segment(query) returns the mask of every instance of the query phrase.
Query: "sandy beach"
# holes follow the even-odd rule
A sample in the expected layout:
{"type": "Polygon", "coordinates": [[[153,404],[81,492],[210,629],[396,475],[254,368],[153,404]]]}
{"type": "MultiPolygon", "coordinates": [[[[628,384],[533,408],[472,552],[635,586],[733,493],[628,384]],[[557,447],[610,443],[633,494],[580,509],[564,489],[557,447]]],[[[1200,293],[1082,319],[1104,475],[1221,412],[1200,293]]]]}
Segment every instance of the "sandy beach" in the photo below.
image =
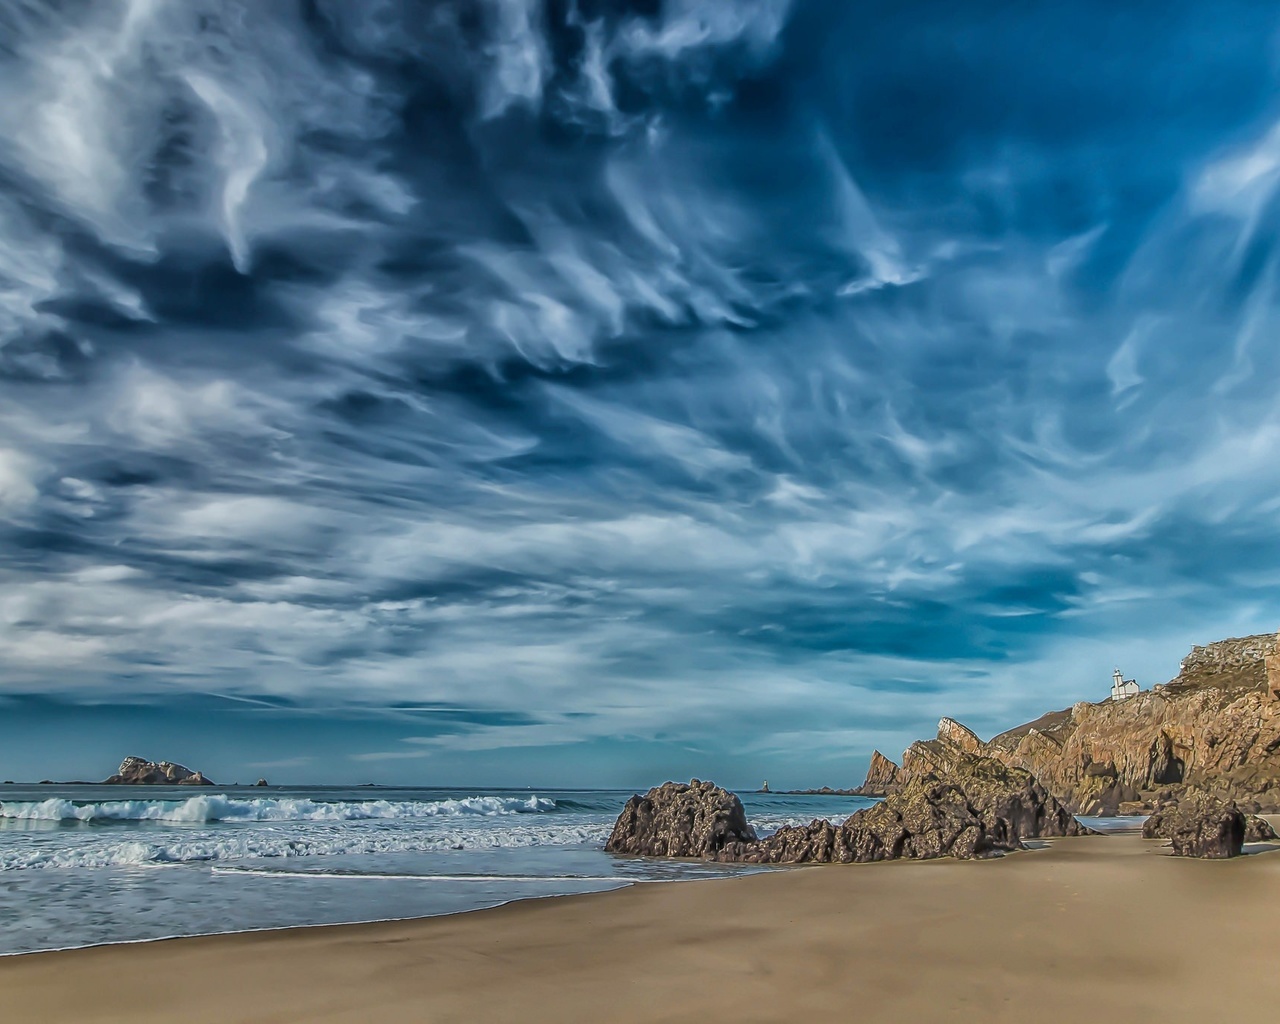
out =
{"type": "Polygon", "coordinates": [[[218,1022],[657,1021],[771,1021],[829,1015],[876,1021],[1181,1021],[1269,1019],[1280,1007],[1280,976],[1273,967],[1280,936],[1280,850],[1223,862],[1186,861],[1166,856],[1158,842],[1122,835],[1059,840],[1050,847],[986,862],[947,861],[799,868],[731,879],[642,885],[607,893],[522,902],[491,910],[426,920],[223,936],[10,957],[0,961],[6,1020],[17,1022],[218,1022]]]}

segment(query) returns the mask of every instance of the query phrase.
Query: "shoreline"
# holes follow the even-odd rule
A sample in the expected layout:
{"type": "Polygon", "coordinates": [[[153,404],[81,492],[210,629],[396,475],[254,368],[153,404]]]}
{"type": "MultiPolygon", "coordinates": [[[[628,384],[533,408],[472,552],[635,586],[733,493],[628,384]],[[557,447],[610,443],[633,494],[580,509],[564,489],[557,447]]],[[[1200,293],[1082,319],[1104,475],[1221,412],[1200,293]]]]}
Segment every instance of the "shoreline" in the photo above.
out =
{"type": "Polygon", "coordinates": [[[660,882],[582,894],[515,900],[493,908],[427,918],[228,933],[20,954],[0,959],[0,980],[15,1019],[58,1022],[265,1021],[374,1022],[485,1020],[515,1016],[524,1021],[778,1020],[799,1012],[850,1013],[870,1019],[1093,1021],[1099,1019],[1174,1022],[1228,1015],[1251,1020],[1280,1001],[1280,982],[1270,961],[1280,933],[1280,846],[1223,862],[1187,861],[1165,855],[1162,843],[1125,833],[1053,841],[1046,849],[980,862],[941,861],[797,867],[675,885],[660,882]]]}

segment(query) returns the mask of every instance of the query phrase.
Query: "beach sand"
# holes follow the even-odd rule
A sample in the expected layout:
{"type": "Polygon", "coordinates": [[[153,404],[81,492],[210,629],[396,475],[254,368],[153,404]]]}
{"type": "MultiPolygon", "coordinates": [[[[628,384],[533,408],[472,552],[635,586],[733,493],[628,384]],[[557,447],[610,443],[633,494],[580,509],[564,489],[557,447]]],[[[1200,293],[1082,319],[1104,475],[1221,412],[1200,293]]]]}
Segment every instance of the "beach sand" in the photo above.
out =
{"type": "Polygon", "coordinates": [[[1099,1022],[1265,1021],[1280,1015],[1280,849],[1220,863],[1167,857],[1158,843],[1120,834],[1058,841],[1052,847],[985,862],[946,861],[799,868],[731,879],[642,885],[607,893],[522,902],[497,909],[411,922],[330,927],[170,941],[0,958],[2,1019],[12,1024],[202,1022],[670,1021],[737,1022],[781,1020],[1099,1022]]]}

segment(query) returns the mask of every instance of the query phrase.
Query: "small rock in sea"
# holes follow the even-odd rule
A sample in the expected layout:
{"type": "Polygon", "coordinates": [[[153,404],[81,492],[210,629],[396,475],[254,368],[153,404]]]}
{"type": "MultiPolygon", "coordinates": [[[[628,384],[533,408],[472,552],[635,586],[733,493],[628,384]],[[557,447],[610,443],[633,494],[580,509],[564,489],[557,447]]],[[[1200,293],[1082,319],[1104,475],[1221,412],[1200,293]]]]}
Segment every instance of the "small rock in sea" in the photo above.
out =
{"type": "Polygon", "coordinates": [[[269,784],[265,778],[259,778],[255,784],[254,783],[255,787],[267,787],[269,784]]]}

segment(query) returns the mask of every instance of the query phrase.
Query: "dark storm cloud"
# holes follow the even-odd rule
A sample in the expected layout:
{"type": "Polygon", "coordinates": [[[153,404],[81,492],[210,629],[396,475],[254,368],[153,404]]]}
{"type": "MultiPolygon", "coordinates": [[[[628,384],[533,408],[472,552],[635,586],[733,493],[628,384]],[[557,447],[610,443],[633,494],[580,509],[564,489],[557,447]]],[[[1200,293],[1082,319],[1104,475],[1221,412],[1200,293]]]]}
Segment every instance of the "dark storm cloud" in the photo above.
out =
{"type": "Polygon", "coordinates": [[[788,743],[821,753],[901,741],[931,715],[956,711],[981,727],[1101,690],[1113,659],[1165,678],[1190,640],[1274,626],[1277,454],[1275,307],[1280,132],[1271,19],[1262,5],[1090,5],[1048,12],[1007,5],[492,1],[485,3],[14,2],[1,7],[0,195],[0,630],[9,692],[123,701],[207,691],[314,708],[463,708],[411,742],[367,757],[671,736],[784,760],[788,743]]]}

